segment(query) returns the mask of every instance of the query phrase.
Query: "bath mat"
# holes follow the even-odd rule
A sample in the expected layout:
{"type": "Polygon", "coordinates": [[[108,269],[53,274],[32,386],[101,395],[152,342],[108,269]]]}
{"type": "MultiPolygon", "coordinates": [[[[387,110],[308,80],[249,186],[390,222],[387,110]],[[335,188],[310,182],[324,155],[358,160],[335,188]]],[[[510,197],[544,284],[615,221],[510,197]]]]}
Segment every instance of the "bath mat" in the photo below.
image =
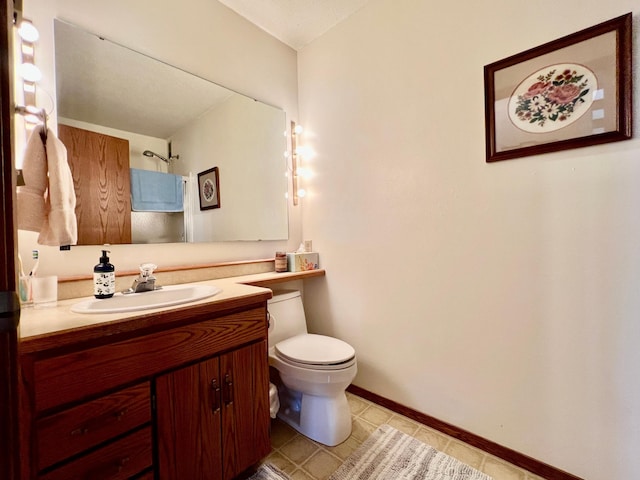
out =
{"type": "Polygon", "coordinates": [[[329,478],[329,480],[492,480],[487,475],[386,424],[381,426],[354,452],[345,461],[329,478]]]}
{"type": "Polygon", "coordinates": [[[267,463],[263,463],[254,474],[246,480],[291,480],[285,473],[281,471],[276,467],[267,463]]]}

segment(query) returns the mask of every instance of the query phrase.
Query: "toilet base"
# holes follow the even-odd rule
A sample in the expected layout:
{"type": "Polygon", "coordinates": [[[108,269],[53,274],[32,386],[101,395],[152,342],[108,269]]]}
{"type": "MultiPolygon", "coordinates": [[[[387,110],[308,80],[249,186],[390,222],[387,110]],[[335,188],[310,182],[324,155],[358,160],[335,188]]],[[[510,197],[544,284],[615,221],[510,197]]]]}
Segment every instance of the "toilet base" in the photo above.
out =
{"type": "Polygon", "coordinates": [[[292,390],[281,384],[278,388],[281,407],[277,416],[296,430],[311,439],[328,446],[335,446],[344,441],[350,436],[352,428],[351,414],[345,392],[330,397],[310,395],[292,390]]]}

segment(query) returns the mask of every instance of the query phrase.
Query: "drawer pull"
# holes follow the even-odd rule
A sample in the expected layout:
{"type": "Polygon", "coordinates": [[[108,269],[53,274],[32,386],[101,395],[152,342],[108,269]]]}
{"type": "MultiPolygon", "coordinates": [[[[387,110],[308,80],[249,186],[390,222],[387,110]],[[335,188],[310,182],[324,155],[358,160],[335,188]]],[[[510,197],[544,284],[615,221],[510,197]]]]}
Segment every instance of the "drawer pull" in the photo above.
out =
{"type": "Polygon", "coordinates": [[[220,409],[220,387],[216,379],[211,379],[211,388],[212,406],[212,410],[215,415],[220,409]]]}
{"type": "Polygon", "coordinates": [[[93,480],[106,480],[111,479],[119,475],[123,471],[126,466],[126,464],[130,461],[130,457],[123,457],[100,467],[88,473],[88,475],[84,478],[89,478],[93,480]]]}
{"type": "Polygon", "coordinates": [[[118,472],[121,472],[122,470],[130,460],[130,457],[124,457],[117,462],[118,472]]]}
{"type": "Polygon", "coordinates": [[[232,405],[233,401],[233,382],[232,382],[230,374],[226,373],[228,374],[225,374],[225,383],[223,392],[224,402],[226,406],[232,405]]]}
{"type": "Polygon", "coordinates": [[[83,426],[77,428],[70,433],[71,436],[85,435],[92,431],[98,430],[102,427],[106,426],[114,421],[120,421],[126,416],[128,409],[124,407],[124,409],[108,414],[97,417],[83,426]]]}

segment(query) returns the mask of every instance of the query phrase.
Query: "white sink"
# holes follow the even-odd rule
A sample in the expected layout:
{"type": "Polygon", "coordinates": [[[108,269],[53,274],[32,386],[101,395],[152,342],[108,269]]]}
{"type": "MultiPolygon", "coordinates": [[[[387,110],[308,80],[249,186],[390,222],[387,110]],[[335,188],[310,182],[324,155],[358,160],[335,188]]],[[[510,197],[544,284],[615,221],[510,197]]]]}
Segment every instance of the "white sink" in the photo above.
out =
{"type": "Polygon", "coordinates": [[[166,286],[158,290],[147,292],[126,294],[116,293],[113,297],[106,299],[95,299],[83,301],[75,304],[71,307],[71,312],[90,314],[127,312],[171,306],[190,302],[213,296],[221,292],[219,287],[208,285],[175,285],[173,286],[166,286]]]}

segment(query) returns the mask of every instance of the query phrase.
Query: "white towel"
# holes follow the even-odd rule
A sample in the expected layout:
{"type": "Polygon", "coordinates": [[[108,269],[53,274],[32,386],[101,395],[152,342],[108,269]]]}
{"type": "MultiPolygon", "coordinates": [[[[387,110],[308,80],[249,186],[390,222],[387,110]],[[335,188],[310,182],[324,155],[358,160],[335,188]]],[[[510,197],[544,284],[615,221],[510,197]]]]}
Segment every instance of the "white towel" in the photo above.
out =
{"type": "Polygon", "coordinates": [[[65,146],[55,135],[51,128],[47,130],[46,147],[41,137],[44,126],[37,126],[32,132],[27,143],[23,164],[23,175],[26,186],[18,187],[17,197],[18,215],[18,229],[41,232],[38,239],[39,244],[52,246],[73,245],[77,243],[77,222],[75,214],[76,200],[72,174],[67,161],[67,152],[65,146]]]}
{"type": "Polygon", "coordinates": [[[17,213],[18,229],[31,231],[40,232],[45,216],[45,194],[48,186],[46,152],[40,136],[41,127],[36,127],[32,132],[28,140],[24,155],[23,167],[22,171],[25,185],[17,187],[17,213]]]}

